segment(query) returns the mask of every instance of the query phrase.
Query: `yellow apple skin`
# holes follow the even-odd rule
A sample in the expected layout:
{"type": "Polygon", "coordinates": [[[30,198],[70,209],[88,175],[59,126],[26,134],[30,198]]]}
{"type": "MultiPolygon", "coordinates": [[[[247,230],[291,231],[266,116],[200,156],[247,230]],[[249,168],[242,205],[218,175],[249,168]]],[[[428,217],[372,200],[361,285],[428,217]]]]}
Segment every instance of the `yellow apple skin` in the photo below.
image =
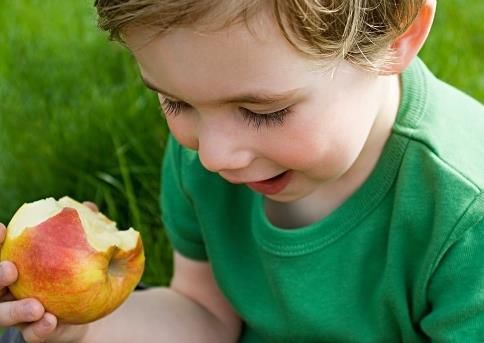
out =
{"type": "Polygon", "coordinates": [[[139,237],[136,247],[129,251],[123,251],[114,246],[103,252],[93,249],[88,242],[77,211],[71,208],[65,208],[60,212],[37,226],[25,230],[19,236],[12,238],[7,228],[7,235],[1,251],[1,260],[9,260],[16,265],[18,272],[18,280],[8,287],[16,299],[32,297],[39,299],[47,311],[57,316],[62,323],[81,324],[96,320],[108,314],[117,308],[135,288],[141,277],[144,267],[144,255],[142,242],[139,237]]]}

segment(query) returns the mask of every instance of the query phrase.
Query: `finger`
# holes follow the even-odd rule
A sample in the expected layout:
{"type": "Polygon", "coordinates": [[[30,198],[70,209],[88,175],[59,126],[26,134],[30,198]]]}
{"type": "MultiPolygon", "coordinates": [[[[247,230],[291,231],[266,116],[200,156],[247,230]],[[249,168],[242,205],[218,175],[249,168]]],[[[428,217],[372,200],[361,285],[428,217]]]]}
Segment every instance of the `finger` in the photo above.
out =
{"type": "Polygon", "coordinates": [[[18,274],[15,264],[9,261],[1,261],[0,264],[0,287],[2,287],[7,286],[16,281],[18,274]]]}
{"type": "Polygon", "coordinates": [[[86,201],[82,203],[93,211],[95,212],[99,212],[99,210],[97,206],[94,202],[86,201]]]}
{"type": "Polygon", "coordinates": [[[4,224],[2,223],[0,223],[0,243],[3,243],[4,240],[6,235],[6,228],[4,224]]]}
{"type": "Polygon", "coordinates": [[[12,262],[8,261],[3,261],[1,262],[0,263],[0,296],[3,296],[6,292],[6,287],[10,285],[16,281],[18,276],[17,268],[16,267],[12,262]]]}
{"type": "Polygon", "coordinates": [[[25,341],[29,343],[36,343],[45,342],[48,337],[55,329],[57,325],[57,320],[55,316],[47,312],[46,312],[40,320],[33,323],[27,326],[21,331],[25,341]]]}
{"type": "Polygon", "coordinates": [[[55,331],[48,336],[48,341],[57,342],[77,342],[82,341],[82,337],[86,335],[88,329],[88,325],[77,325],[65,324],[57,320],[57,324],[55,327],[55,331]]]}
{"type": "Polygon", "coordinates": [[[40,302],[32,298],[28,298],[30,299],[25,299],[16,301],[6,302],[0,303],[0,326],[4,327],[7,326],[11,326],[27,322],[32,322],[37,321],[42,317],[44,313],[44,309],[40,302]]]}

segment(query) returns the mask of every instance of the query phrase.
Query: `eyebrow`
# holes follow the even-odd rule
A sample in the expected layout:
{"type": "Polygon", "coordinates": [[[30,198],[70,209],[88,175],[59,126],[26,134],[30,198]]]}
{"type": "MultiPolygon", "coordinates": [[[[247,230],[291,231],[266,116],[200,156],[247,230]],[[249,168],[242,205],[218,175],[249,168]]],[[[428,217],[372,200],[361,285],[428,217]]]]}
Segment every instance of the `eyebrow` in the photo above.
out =
{"type": "MultiPolygon", "coordinates": [[[[298,94],[303,88],[296,88],[290,90],[275,94],[265,93],[251,93],[238,95],[230,98],[217,100],[222,103],[242,103],[263,104],[268,105],[280,102],[280,101],[288,99],[298,94]]],[[[167,92],[152,84],[152,83],[142,76],[141,78],[146,87],[167,97],[173,99],[180,99],[180,98],[167,92]]]]}

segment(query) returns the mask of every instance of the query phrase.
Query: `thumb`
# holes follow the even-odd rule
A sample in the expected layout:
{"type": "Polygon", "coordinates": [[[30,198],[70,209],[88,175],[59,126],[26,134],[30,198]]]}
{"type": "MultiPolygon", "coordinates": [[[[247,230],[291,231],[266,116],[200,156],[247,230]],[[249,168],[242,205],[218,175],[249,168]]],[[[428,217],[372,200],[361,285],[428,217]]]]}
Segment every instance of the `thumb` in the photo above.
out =
{"type": "Polygon", "coordinates": [[[88,201],[84,201],[83,204],[84,205],[89,208],[93,211],[95,212],[99,212],[99,209],[95,203],[93,202],[88,201]]]}
{"type": "Polygon", "coordinates": [[[6,235],[6,228],[4,224],[2,223],[0,223],[0,244],[3,243],[4,240],[6,235]]]}

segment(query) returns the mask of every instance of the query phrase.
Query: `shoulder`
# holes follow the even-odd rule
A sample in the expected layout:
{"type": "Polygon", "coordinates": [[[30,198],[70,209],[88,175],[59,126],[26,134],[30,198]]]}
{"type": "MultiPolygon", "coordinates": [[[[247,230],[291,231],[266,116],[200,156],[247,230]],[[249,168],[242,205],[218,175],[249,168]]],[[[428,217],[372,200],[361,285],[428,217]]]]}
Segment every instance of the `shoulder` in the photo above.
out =
{"type": "Polygon", "coordinates": [[[484,218],[484,170],[482,162],[484,158],[484,111],[483,106],[469,96],[436,78],[421,61],[417,60],[402,77],[403,91],[401,108],[392,133],[407,144],[400,164],[395,186],[395,201],[405,214],[409,215],[408,219],[416,229],[416,234],[420,234],[420,229],[427,233],[427,239],[437,242],[438,250],[445,251],[445,241],[452,242],[484,218]]]}
{"type": "Polygon", "coordinates": [[[475,188],[476,193],[484,190],[484,169],[481,164],[484,159],[484,106],[466,94],[436,78],[421,61],[417,60],[411,70],[403,76],[404,88],[403,101],[409,113],[408,118],[400,118],[395,126],[395,132],[408,137],[412,151],[420,153],[421,163],[427,160],[426,168],[436,168],[440,175],[445,175],[457,182],[463,183],[475,188]]]}

